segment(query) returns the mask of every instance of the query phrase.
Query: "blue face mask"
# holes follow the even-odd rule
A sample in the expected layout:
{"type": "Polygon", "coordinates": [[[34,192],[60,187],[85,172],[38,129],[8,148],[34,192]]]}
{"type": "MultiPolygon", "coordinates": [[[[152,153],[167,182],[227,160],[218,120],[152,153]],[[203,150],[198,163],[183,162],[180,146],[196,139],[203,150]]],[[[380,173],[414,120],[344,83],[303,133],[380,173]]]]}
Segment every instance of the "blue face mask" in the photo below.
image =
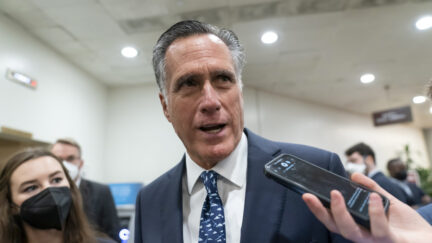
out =
{"type": "Polygon", "coordinates": [[[66,218],[67,220],[72,202],[70,190],[68,187],[50,187],[23,202],[20,208],[20,216],[23,221],[36,228],[41,229],[55,229],[60,230],[64,229],[66,218]]]}

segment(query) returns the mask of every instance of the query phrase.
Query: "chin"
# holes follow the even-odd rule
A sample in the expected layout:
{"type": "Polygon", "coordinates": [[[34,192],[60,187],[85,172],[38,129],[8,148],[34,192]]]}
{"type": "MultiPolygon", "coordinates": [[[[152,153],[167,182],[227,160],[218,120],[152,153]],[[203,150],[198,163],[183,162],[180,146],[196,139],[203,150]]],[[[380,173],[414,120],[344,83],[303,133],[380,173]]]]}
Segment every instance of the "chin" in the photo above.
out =
{"type": "Polygon", "coordinates": [[[206,157],[211,161],[215,163],[220,161],[228,157],[235,148],[234,146],[228,146],[224,145],[226,146],[215,146],[209,149],[206,157]]]}

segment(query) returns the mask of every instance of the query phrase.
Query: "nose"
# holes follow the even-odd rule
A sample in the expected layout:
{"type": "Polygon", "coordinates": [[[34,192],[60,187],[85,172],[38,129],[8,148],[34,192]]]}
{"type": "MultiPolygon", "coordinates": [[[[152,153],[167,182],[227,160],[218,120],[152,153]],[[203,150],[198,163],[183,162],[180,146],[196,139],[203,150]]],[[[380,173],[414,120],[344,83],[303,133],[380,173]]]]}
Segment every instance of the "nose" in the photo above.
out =
{"type": "Polygon", "coordinates": [[[207,114],[211,114],[220,110],[221,106],[220,99],[220,97],[218,93],[215,89],[210,82],[206,82],[203,87],[202,92],[202,100],[200,104],[200,111],[203,113],[207,114]]]}
{"type": "Polygon", "coordinates": [[[38,193],[39,193],[52,186],[48,183],[50,182],[46,182],[46,183],[41,184],[39,191],[38,189],[38,193]]]}

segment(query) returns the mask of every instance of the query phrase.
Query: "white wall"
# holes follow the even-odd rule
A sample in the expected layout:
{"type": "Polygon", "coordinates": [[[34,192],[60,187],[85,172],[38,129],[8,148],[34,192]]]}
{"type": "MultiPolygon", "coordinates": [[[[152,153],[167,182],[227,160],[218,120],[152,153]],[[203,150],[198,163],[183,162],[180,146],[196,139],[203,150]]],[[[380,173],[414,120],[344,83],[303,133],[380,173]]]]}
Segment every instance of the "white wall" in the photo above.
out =
{"type": "MultiPolygon", "coordinates": [[[[185,150],[170,124],[165,119],[157,96],[158,92],[155,84],[113,88],[108,91],[106,87],[71,64],[6,18],[0,14],[0,126],[6,126],[34,133],[35,139],[52,142],[58,137],[67,136],[73,137],[79,141],[83,147],[86,164],[87,177],[106,182],[119,182],[138,181],[148,183],[176,164],[185,150]],[[4,74],[7,67],[30,75],[39,82],[38,90],[31,90],[5,79],[4,74]]],[[[379,166],[383,169],[387,160],[397,155],[405,144],[410,144],[413,151],[414,161],[423,166],[428,166],[428,157],[424,138],[420,130],[404,125],[396,125],[374,128],[370,117],[305,102],[261,91],[248,87],[245,81],[244,97],[245,101],[245,126],[270,139],[311,145],[337,152],[344,161],[343,153],[346,148],[361,140],[368,143],[376,150],[379,166]]]]}
{"type": "Polygon", "coordinates": [[[432,158],[432,128],[426,128],[428,129],[423,129],[423,135],[424,135],[427,148],[428,152],[429,158],[432,158]]]}
{"type": "Polygon", "coordinates": [[[344,151],[351,146],[359,142],[364,142],[372,147],[375,151],[378,167],[386,172],[386,163],[390,159],[398,156],[406,144],[409,144],[412,151],[413,161],[420,166],[429,167],[429,157],[424,137],[421,129],[414,128],[408,125],[391,125],[378,127],[374,127],[371,116],[357,114],[315,104],[308,103],[266,92],[260,92],[256,93],[252,98],[260,100],[258,102],[260,134],[268,138],[276,140],[311,145],[335,152],[345,161],[344,151]]]}
{"type": "Polygon", "coordinates": [[[109,178],[109,182],[143,182],[147,183],[154,179],[175,165],[180,160],[184,150],[182,145],[170,123],[164,117],[158,97],[158,90],[156,85],[137,85],[110,89],[108,97],[108,110],[104,168],[105,178],[109,178]]]}
{"type": "Polygon", "coordinates": [[[19,26],[0,14],[0,126],[6,126],[32,133],[35,139],[53,142],[59,137],[67,136],[75,138],[83,146],[86,173],[87,177],[95,179],[102,179],[102,161],[104,141],[106,106],[107,91],[106,87],[70,63],[29,34],[19,26]],[[24,73],[37,80],[39,84],[35,91],[5,79],[5,73],[7,68],[24,73]]]}
{"type": "MultiPolygon", "coordinates": [[[[410,144],[414,152],[414,161],[423,166],[428,166],[428,157],[425,143],[421,130],[404,125],[396,125],[374,128],[370,116],[360,115],[336,109],[308,103],[261,91],[246,86],[244,90],[245,110],[245,126],[253,131],[270,139],[281,141],[306,144],[337,152],[345,161],[344,151],[350,146],[360,141],[370,144],[376,151],[379,167],[384,170],[387,160],[396,156],[398,151],[406,144],[410,144]]],[[[108,118],[105,160],[106,165],[105,176],[112,181],[120,182],[125,181],[135,181],[148,183],[179,162],[184,150],[170,123],[165,120],[157,95],[158,91],[156,85],[141,85],[135,86],[110,89],[109,93],[108,118]]]]}

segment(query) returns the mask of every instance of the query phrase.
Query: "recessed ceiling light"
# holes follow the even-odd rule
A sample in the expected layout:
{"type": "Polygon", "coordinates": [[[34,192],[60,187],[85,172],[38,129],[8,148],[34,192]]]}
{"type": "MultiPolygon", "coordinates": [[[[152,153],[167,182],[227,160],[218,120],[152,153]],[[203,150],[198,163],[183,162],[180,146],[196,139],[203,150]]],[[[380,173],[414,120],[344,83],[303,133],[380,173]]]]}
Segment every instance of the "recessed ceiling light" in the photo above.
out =
{"type": "Polygon", "coordinates": [[[125,47],[121,50],[121,54],[125,57],[129,58],[133,58],[137,56],[138,54],[138,52],[136,48],[132,47],[125,47]]]}
{"type": "Polygon", "coordinates": [[[425,102],[426,101],[426,97],[424,96],[416,96],[411,100],[416,104],[420,104],[425,102]]]}
{"type": "Polygon", "coordinates": [[[431,113],[432,115],[432,107],[429,108],[429,113],[431,113]]]}
{"type": "Polygon", "coordinates": [[[432,27],[432,17],[430,16],[427,16],[423,17],[418,20],[417,20],[416,24],[416,28],[420,30],[424,30],[428,29],[432,27]]]}
{"type": "Polygon", "coordinates": [[[367,74],[363,74],[360,79],[362,83],[366,84],[369,83],[373,82],[375,80],[375,76],[374,75],[370,73],[365,73],[367,74]]]}
{"type": "Polygon", "coordinates": [[[276,32],[272,31],[268,31],[264,33],[261,37],[261,41],[265,44],[271,44],[275,43],[278,39],[278,36],[276,32]]]}

